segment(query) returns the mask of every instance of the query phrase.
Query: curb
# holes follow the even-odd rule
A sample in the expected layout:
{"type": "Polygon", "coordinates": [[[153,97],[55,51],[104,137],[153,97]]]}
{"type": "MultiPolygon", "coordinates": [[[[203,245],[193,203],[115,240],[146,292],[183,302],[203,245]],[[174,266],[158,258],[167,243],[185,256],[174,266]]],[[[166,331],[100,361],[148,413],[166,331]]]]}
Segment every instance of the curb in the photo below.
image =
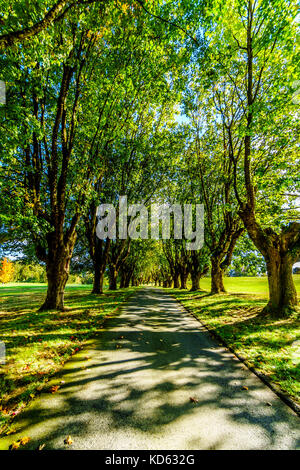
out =
{"type": "Polygon", "coordinates": [[[177,299],[173,293],[169,293],[183,308],[186,312],[195,318],[207,331],[210,335],[225,347],[241,362],[263,382],[267,386],[287,405],[300,417],[300,406],[289,396],[285,393],[275,384],[271,382],[267,376],[248,363],[247,359],[235,351],[233,347],[229,346],[221,336],[213,330],[204,322],[197,317],[191,309],[183,304],[181,300],[177,299]]]}

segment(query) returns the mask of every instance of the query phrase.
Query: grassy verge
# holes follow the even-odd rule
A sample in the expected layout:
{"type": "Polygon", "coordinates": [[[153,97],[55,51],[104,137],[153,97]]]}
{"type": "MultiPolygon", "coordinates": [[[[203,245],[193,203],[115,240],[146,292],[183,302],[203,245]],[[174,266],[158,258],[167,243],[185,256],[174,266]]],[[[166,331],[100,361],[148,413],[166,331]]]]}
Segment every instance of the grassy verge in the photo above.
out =
{"type": "Polygon", "coordinates": [[[6,347],[6,364],[0,367],[0,435],[9,432],[9,424],[12,420],[27,404],[32,399],[46,387],[50,377],[54,375],[72,355],[82,348],[86,340],[97,335],[106,316],[116,312],[121,303],[126,300],[135,288],[107,292],[102,296],[90,294],[91,286],[79,285],[67,285],[65,298],[66,312],[47,311],[38,313],[38,308],[41,304],[46,292],[46,286],[42,284],[14,284],[0,288],[0,340],[4,342],[6,347]]]}
{"type": "MultiPolygon", "coordinates": [[[[263,299],[267,299],[268,295],[268,281],[266,276],[258,277],[227,277],[227,275],[224,279],[224,284],[227,292],[232,293],[255,294],[259,296],[263,299]]],[[[201,288],[206,291],[210,290],[211,281],[210,277],[206,277],[201,280],[201,288]]],[[[298,274],[293,276],[296,289],[298,293],[298,297],[300,298],[300,274],[298,274]]]]}
{"type": "Polygon", "coordinates": [[[271,383],[276,384],[284,393],[289,395],[296,403],[300,404],[300,326],[299,315],[295,314],[288,318],[277,320],[259,314],[267,300],[262,295],[238,294],[210,295],[206,292],[191,292],[174,289],[169,291],[186,307],[205,323],[208,328],[219,335],[234,351],[245,358],[247,363],[265,375],[271,383]]]}

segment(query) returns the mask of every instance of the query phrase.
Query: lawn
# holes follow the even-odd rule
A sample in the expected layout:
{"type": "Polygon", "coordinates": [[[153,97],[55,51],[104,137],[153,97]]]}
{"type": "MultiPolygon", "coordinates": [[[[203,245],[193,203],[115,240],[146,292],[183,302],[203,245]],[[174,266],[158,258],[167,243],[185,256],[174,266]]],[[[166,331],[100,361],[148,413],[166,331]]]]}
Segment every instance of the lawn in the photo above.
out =
{"type": "Polygon", "coordinates": [[[32,399],[46,387],[50,377],[54,375],[71,356],[81,349],[87,340],[99,332],[105,316],[116,312],[121,303],[133,292],[134,288],[108,292],[101,296],[90,294],[91,285],[67,285],[65,299],[66,312],[49,311],[43,312],[38,312],[38,308],[41,304],[46,292],[46,284],[17,283],[0,286],[0,341],[4,341],[6,348],[6,364],[0,367],[0,434],[10,432],[10,424],[12,420],[27,404],[32,399]]]}
{"type": "MultiPolygon", "coordinates": [[[[267,277],[266,276],[262,277],[225,277],[224,282],[226,290],[230,293],[245,293],[256,294],[263,298],[267,298],[268,294],[268,284],[267,277]]],[[[210,289],[210,278],[206,277],[201,280],[201,288],[207,291],[211,290],[210,289]]],[[[294,280],[299,297],[300,295],[300,275],[295,275],[294,280]]]]}
{"type": "MultiPolygon", "coordinates": [[[[192,292],[175,289],[170,289],[170,292],[201,320],[205,323],[208,328],[215,332],[234,350],[246,359],[246,362],[267,376],[269,381],[275,384],[300,405],[300,326],[299,313],[283,319],[275,320],[268,316],[261,315],[261,310],[266,303],[267,293],[267,278],[225,278],[225,284],[228,294],[222,295],[209,295],[210,278],[202,279],[201,287],[208,292],[192,292]]],[[[294,277],[297,291],[300,297],[300,275],[294,277]]]]}

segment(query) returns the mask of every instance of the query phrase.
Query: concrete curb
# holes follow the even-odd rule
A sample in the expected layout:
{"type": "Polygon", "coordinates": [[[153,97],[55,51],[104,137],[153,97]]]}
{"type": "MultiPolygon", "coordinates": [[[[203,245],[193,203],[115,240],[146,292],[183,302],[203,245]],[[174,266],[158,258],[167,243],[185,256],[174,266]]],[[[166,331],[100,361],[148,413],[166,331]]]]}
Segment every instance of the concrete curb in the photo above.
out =
{"type": "Polygon", "coordinates": [[[233,354],[252,372],[267,386],[287,405],[300,417],[300,406],[289,396],[280,389],[276,384],[272,383],[268,377],[264,374],[248,363],[247,359],[238,353],[230,346],[226,342],[220,335],[213,330],[204,322],[197,317],[191,309],[183,304],[181,300],[177,299],[173,293],[169,293],[183,308],[186,312],[195,318],[207,331],[211,336],[219,342],[225,347],[233,354]]]}

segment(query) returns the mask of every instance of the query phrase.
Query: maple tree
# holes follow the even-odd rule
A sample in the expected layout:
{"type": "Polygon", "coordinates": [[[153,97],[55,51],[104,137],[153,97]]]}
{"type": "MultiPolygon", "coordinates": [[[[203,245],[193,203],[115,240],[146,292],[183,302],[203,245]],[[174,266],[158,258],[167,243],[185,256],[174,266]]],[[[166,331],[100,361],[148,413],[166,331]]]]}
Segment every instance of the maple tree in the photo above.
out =
{"type": "Polygon", "coordinates": [[[1,263],[0,268],[0,282],[3,283],[7,283],[11,281],[13,277],[14,272],[14,268],[13,263],[6,258],[4,258],[1,263]]]}

